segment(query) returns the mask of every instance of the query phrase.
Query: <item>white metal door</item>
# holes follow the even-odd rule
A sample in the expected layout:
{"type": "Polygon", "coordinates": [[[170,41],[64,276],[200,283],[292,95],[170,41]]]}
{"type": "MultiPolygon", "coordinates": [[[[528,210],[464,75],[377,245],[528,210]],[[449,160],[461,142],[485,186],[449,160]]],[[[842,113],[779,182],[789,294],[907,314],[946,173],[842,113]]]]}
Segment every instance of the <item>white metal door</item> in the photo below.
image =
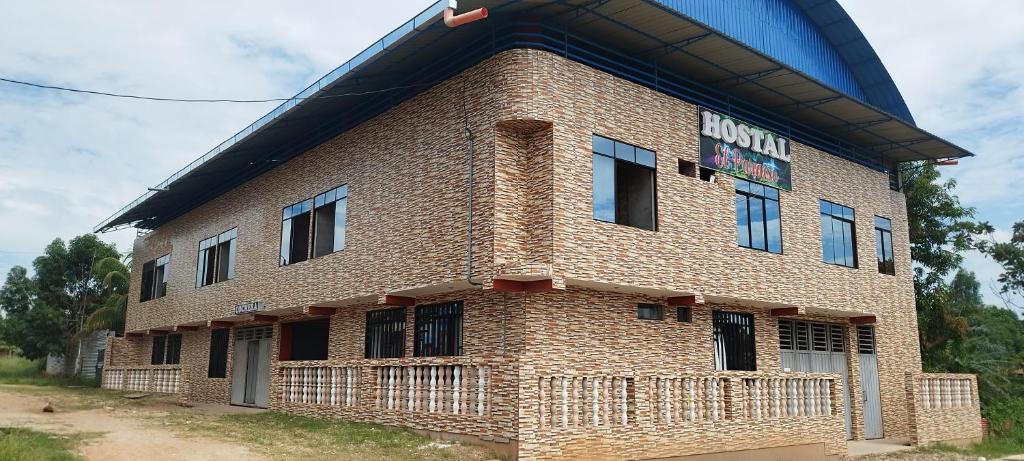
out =
{"type": "Polygon", "coordinates": [[[266,408],[268,403],[270,352],[271,346],[272,326],[240,329],[235,332],[234,356],[232,362],[231,404],[248,405],[266,408]]]}
{"type": "Polygon", "coordinates": [[[883,437],[883,431],[880,400],[880,392],[874,330],[872,326],[861,325],[857,329],[862,395],[864,414],[864,435],[866,439],[877,439],[883,437]]]}
{"type": "Polygon", "coordinates": [[[846,356],[845,328],[841,325],[789,320],[779,320],[779,327],[781,366],[792,371],[835,373],[842,376],[844,386],[845,418],[847,438],[851,440],[852,434],[850,406],[849,379],[846,356]]]}

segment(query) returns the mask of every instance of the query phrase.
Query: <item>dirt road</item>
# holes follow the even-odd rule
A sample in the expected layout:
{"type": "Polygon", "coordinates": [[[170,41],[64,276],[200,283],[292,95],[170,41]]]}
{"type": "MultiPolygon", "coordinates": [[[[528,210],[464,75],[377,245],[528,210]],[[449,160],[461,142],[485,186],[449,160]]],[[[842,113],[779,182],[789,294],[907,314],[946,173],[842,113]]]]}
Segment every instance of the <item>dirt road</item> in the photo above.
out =
{"type": "Polygon", "coordinates": [[[194,461],[261,460],[265,458],[246,447],[218,440],[194,436],[182,437],[156,423],[152,418],[173,410],[171,404],[128,408],[117,408],[109,406],[94,409],[57,405],[55,413],[45,413],[40,410],[52,399],[42,396],[29,395],[0,387],[0,426],[24,427],[46,432],[65,435],[86,434],[85,440],[78,446],[77,453],[86,460],[105,461],[135,461],[142,459],[157,461],[183,460],[194,461]]]}

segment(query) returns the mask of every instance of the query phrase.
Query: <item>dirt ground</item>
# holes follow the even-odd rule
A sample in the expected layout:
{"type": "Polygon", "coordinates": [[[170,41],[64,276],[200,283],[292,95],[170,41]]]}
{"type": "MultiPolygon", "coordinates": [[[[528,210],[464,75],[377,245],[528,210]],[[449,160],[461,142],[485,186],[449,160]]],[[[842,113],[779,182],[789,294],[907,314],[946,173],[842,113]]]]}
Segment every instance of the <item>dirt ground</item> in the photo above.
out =
{"type": "Polygon", "coordinates": [[[135,461],[142,459],[157,461],[181,460],[198,461],[247,460],[262,460],[266,458],[242,445],[196,436],[181,437],[147,419],[165,414],[173,408],[170,403],[149,405],[142,407],[116,408],[110,405],[97,408],[83,408],[72,402],[55,403],[56,413],[45,413],[41,411],[53,398],[22,393],[0,387],[0,426],[24,427],[61,435],[86,434],[84,441],[78,446],[77,454],[87,460],[122,461],[135,461]]]}

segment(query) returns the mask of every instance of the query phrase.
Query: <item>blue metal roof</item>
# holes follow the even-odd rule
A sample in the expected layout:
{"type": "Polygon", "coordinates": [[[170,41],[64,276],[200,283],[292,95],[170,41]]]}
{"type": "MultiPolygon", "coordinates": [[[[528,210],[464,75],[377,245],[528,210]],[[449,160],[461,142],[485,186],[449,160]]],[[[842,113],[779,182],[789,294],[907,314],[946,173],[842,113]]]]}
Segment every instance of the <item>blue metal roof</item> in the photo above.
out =
{"type": "MultiPolygon", "coordinates": [[[[672,96],[740,117],[815,148],[883,172],[897,162],[967,156],[971,153],[915,126],[893,82],[855,26],[833,0],[746,0],[747,11],[770,11],[768,22],[747,22],[738,27],[742,13],[718,11],[695,0],[561,0],[550,1],[462,0],[460,11],[485,6],[492,12],[489,19],[450,30],[439,19],[449,1],[440,0],[286,102],[179,171],[96,226],[96,232],[128,226],[153,229],[250,180],[484,60],[506,50],[525,48],[544,50],[672,96]],[[743,30],[766,28],[772,20],[788,24],[779,38],[743,30]],[[733,28],[734,36],[717,28],[733,28]]],[[[743,0],[726,0],[738,6],[743,0]]]]}
{"type": "Polygon", "coordinates": [[[869,43],[842,7],[835,0],[655,0],[660,3],[703,23],[847,95],[882,109],[912,124],[914,120],[894,82],[869,43]]]}

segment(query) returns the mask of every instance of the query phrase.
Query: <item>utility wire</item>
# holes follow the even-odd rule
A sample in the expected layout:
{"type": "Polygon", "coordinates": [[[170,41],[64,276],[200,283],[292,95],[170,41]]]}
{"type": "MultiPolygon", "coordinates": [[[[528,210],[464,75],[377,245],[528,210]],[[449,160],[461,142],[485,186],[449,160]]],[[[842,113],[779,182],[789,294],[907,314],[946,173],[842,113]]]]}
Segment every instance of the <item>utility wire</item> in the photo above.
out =
{"type": "Polygon", "coordinates": [[[282,102],[292,100],[305,100],[334,98],[365,95],[388,92],[397,90],[434,85],[440,82],[434,82],[397,86],[376,90],[304,97],[253,99],[203,99],[159,97],[114,93],[99,91],[79,89],[41,84],[16,80],[0,77],[0,81],[13,84],[43,89],[110,97],[163,102],[212,103],[253,103],[282,102]]]}

